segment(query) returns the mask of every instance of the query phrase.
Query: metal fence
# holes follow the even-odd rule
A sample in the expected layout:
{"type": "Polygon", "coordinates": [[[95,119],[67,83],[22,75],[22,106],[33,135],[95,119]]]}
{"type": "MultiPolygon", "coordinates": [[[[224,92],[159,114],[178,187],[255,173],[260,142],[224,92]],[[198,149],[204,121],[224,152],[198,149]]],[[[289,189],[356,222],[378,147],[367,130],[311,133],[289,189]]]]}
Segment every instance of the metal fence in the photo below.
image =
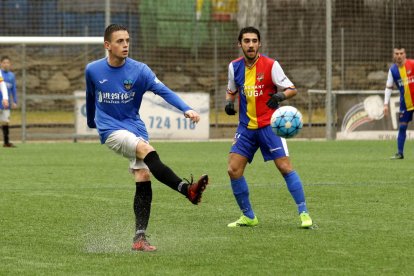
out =
{"type": "MultiPolygon", "coordinates": [[[[414,37],[409,33],[414,20],[409,12],[414,0],[269,0],[123,0],[90,0],[86,1],[40,0],[5,0],[0,2],[0,36],[101,36],[107,23],[120,23],[128,26],[132,40],[131,57],[147,63],[162,81],[174,90],[182,92],[202,91],[210,93],[211,138],[229,137],[236,121],[223,115],[228,63],[241,54],[237,45],[237,36],[240,28],[247,25],[257,26],[262,32],[262,52],[278,60],[289,77],[299,89],[299,95],[288,103],[296,106],[304,112],[305,124],[312,125],[312,131],[305,129],[301,135],[306,138],[327,137],[325,126],[330,116],[335,116],[326,111],[326,96],[322,94],[312,97],[312,117],[308,111],[309,89],[329,89],[380,90],[384,88],[387,70],[392,60],[392,46],[403,45],[410,56],[414,49],[414,37]],[[327,26],[331,26],[331,35],[327,36],[327,26]],[[333,59],[327,64],[328,55],[333,59]]],[[[22,91],[26,91],[25,104],[25,114],[21,114],[21,108],[12,113],[12,128],[26,128],[25,138],[20,130],[11,132],[18,138],[25,139],[66,137],[73,135],[73,91],[84,89],[83,71],[87,62],[103,56],[102,47],[89,45],[26,45],[24,54],[21,45],[0,44],[0,53],[11,57],[18,82],[18,95],[22,100],[22,91]]],[[[336,122],[331,121],[335,129],[336,122]]]]}

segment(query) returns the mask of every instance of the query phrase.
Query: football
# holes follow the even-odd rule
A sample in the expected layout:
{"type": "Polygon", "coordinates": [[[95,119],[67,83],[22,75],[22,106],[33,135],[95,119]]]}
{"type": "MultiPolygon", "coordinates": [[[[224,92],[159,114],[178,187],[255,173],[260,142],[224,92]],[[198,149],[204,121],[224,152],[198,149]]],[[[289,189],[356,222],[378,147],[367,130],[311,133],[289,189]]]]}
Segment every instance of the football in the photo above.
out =
{"type": "Polygon", "coordinates": [[[299,133],[303,126],[303,120],[302,115],[298,109],[292,106],[282,106],[277,109],[272,115],[271,120],[271,126],[274,133],[280,137],[286,138],[290,138],[295,137],[299,133]]]}

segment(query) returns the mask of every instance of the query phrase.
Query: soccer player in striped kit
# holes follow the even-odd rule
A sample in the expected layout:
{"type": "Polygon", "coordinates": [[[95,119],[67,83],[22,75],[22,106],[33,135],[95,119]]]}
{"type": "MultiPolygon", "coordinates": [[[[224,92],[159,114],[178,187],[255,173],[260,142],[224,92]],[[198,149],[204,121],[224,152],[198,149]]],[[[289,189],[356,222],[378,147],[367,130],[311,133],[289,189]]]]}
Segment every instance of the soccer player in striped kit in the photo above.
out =
{"type": "Polygon", "coordinates": [[[90,128],[97,128],[101,142],[110,149],[130,160],[129,170],[135,176],[136,188],[133,207],[135,215],[135,232],[132,249],[138,251],[155,251],[156,247],[147,242],[146,231],[150,216],[152,197],[152,192],[150,174],[154,176],[157,180],[187,197],[191,203],[198,204],[205,188],[208,183],[208,175],[202,175],[197,183],[179,177],[168,167],[163,163],[154,148],[150,145],[147,131],[144,123],[141,119],[138,112],[142,102],[143,95],[146,91],[151,91],[160,96],[170,104],[182,111],[184,116],[196,123],[200,120],[199,114],[190,107],[172,91],[160,81],[147,65],[129,58],[129,33],[125,26],[112,24],[106,28],[104,36],[104,46],[108,53],[108,57],[100,59],[88,64],[85,71],[86,85],[86,103],[87,123],[90,128]]]}
{"type": "Polygon", "coordinates": [[[237,95],[239,102],[239,123],[228,158],[228,172],[233,193],[243,215],[237,220],[228,224],[228,227],[255,226],[260,222],[254,212],[249,199],[249,191],[246,179],[243,174],[247,163],[252,162],[255,152],[260,148],[265,161],[273,160],[277,168],[284,178],[288,189],[297,205],[302,228],[310,228],[313,224],[307,208],[302,183],[297,172],[293,168],[289,158],[288,148],[285,139],[274,134],[270,125],[271,114],[278,108],[279,103],[296,95],[297,91],[292,82],[287,78],[278,62],[259,53],[260,44],[260,31],[253,27],[244,27],[239,34],[238,41],[244,55],[229,64],[228,73],[228,85],[225,110],[228,115],[235,115],[234,101],[237,95]]]}
{"type": "Polygon", "coordinates": [[[389,111],[388,106],[392,91],[393,85],[395,83],[400,93],[400,102],[399,125],[397,142],[398,152],[390,158],[394,160],[404,159],[404,146],[406,138],[406,132],[408,127],[408,123],[412,121],[414,109],[414,60],[406,58],[406,53],[404,48],[400,47],[397,47],[393,49],[394,64],[390,67],[386,84],[384,100],[384,115],[388,115],[389,111]]]}

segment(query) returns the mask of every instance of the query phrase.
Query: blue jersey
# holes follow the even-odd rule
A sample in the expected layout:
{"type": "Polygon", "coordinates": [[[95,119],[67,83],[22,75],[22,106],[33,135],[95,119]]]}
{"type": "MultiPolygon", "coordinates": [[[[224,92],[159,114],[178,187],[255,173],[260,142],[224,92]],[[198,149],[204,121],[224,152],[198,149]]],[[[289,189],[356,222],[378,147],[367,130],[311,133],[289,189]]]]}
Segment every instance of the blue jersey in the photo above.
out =
{"type": "MultiPolygon", "coordinates": [[[[14,72],[1,70],[1,74],[6,85],[8,91],[9,99],[9,108],[11,108],[11,96],[13,97],[13,101],[16,105],[17,104],[17,100],[16,83],[14,72]]],[[[2,95],[0,92],[0,109],[4,109],[4,108],[2,104],[2,95]]]]}
{"type": "Polygon", "coordinates": [[[161,82],[147,65],[129,58],[127,58],[122,66],[118,67],[109,66],[106,57],[88,64],[85,70],[86,86],[86,103],[87,123],[90,128],[97,128],[100,137],[101,143],[104,143],[108,137],[113,131],[120,130],[127,130],[148,140],[148,134],[144,123],[139,116],[139,111],[144,93],[150,91],[160,96],[170,104],[183,112],[185,112],[192,109],[172,91],[161,82]]]}

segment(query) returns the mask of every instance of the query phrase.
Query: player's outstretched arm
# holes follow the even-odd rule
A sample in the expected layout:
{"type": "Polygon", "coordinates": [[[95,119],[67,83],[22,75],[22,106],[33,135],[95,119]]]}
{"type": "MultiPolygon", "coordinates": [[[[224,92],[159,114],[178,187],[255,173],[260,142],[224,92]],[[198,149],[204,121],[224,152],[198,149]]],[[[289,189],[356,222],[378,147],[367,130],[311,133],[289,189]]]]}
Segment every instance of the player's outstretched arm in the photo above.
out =
{"type": "Polygon", "coordinates": [[[193,110],[189,110],[184,113],[184,114],[186,118],[191,118],[189,119],[195,123],[198,123],[200,119],[200,115],[195,111],[193,110]]]}

